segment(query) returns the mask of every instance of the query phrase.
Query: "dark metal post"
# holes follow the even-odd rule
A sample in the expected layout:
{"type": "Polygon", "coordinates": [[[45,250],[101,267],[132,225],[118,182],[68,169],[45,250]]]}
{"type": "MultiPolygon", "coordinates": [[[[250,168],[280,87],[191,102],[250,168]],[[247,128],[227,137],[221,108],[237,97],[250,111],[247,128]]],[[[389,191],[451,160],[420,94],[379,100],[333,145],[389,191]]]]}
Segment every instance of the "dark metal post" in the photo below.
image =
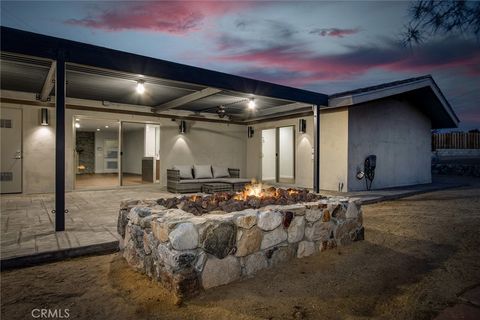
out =
{"type": "Polygon", "coordinates": [[[320,190],[320,133],[320,105],[313,105],[314,119],[314,145],[313,149],[314,157],[314,182],[313,184],[314,190],[317,194],[320,190]]]}
{"type": "Polygon", "coordinates": [[[55,148],[55,231],[65,231],[65,90],[65,56],[64,52],[59,52],[56,63],[55,92],[56,121],[55,148]]]}

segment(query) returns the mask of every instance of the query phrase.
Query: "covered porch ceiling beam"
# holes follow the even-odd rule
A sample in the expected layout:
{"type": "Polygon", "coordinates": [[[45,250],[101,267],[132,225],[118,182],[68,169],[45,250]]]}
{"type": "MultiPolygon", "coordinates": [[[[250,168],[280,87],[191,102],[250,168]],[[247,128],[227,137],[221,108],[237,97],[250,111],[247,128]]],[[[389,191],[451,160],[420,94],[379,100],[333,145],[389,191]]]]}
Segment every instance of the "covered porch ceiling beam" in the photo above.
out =
{"type": "Polygon", "coordinates": [[[222,90],[214,88],[209,87],[178,98],[152,108],[152,111],[158,113],[170,109],[175,108],[209,96],[216,94],[221,92],[222,90]]]}
{"type": "Polygon", "coordinates": [[[48,101],[50,94],[52,91],[55,85],[55,79],[56,61],[52,61],[50,68],[44,82],[39,98],[42,102],[44,102],[48,101]]]}
{"type": "Polygon", "coordinates": [[[244,114],[244,118],[257,118],[278,114],[282,114],[284,113],[299,110],[297,109],[311,108],[311,105],[305,104],[306,103],[293,102],[295,103],[291,103],[275,107],[267,108],[269,109],[262,110],[261,107],[254,113],[249,112],[244,114]]]}

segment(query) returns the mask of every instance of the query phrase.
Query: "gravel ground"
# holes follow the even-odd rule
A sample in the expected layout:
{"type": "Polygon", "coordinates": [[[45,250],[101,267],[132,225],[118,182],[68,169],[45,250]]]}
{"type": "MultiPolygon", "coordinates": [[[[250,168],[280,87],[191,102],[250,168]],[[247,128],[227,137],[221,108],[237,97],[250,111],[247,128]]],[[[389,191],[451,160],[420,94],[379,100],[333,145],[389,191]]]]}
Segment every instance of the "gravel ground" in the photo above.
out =
{"type": "Polygon", "coordinates": [[[259,273],[256,277],[207,291],[179,307],[174,305],[169,293],[143,276],[132,271],[118,254],[89,257],[1,273],[1,319],[30,319],[33,308],[68,309],[69,319],[363,319],[368,318],[391,319],[431,319],[443,309],[456,302],[457,296],[466,289],[480,283],[480,186],[478,182],[473,186],[429,193],[399,200],[364,206],[365,241],[359,242],[286,264],[259,273]]]}

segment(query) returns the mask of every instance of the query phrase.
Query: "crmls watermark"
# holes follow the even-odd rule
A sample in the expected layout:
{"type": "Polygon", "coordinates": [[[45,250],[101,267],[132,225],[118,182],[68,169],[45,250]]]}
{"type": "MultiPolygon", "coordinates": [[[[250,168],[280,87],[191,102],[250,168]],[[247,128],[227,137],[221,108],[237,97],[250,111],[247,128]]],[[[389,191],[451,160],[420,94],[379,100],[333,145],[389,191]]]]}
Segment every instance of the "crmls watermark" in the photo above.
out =
{"type": "Polygon", "coordinates": [[[31,312],[32,317],[36,319],[66,319],[70,317],[70,310],[68,309],[33,309],[31,312]]]}

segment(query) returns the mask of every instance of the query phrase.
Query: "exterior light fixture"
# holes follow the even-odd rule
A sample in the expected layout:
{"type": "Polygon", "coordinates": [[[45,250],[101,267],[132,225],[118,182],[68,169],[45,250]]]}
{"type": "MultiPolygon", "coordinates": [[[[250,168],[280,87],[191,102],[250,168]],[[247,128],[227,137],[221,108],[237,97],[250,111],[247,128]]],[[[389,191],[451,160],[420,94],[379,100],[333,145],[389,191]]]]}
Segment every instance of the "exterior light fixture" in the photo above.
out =
{"type": "Polygon", "coordinates": [[[40,124],[43,126],[48,126],[49,124],[49,118],[48,109],[46,108],[41,108],[41,120],[40,124]]]}
{"type": "Polygon", "coordinates": [[[218,114],[219,118],[224,118],[226,114],[225,108],[222,104],[222,106],[217,107],[216,113],[218,114]]]}
{"type": "Polygon", "coordinates": [[[248,126],[247,130],[247,134],[248,138],[252,138],[254,134],[254,128],[252,126],[248,126]]]}
{"type": "Polygon", "coordinates": [[[184,134],[186,133],[186,121],[182,120],[180,122],[179,129],[179,133],[184,134]]]}
{"type": "Polygon", "coordinates": [[[256,103],[254,98],[250,98],[248,102],[248,107],[250,110],[254,110],[256,106],[256,103]]]}
{"type": "Polygon", "coordinates": [[[80,123],[78,122],[75,123],[75,128],[80,128],[80,123]]]}
{"type": "Polygon", "coordinates": [[[143,94],[145,91],[144,82],[143,80],[139,80],[138,82],[137,80],[136,92],[140,94],[143,94]]]}
{"type": "Polygon", "coordinates": [[[299,119],[298,128],[298,132],[301,133],[306,133],[306,119],[299,119]]]}

